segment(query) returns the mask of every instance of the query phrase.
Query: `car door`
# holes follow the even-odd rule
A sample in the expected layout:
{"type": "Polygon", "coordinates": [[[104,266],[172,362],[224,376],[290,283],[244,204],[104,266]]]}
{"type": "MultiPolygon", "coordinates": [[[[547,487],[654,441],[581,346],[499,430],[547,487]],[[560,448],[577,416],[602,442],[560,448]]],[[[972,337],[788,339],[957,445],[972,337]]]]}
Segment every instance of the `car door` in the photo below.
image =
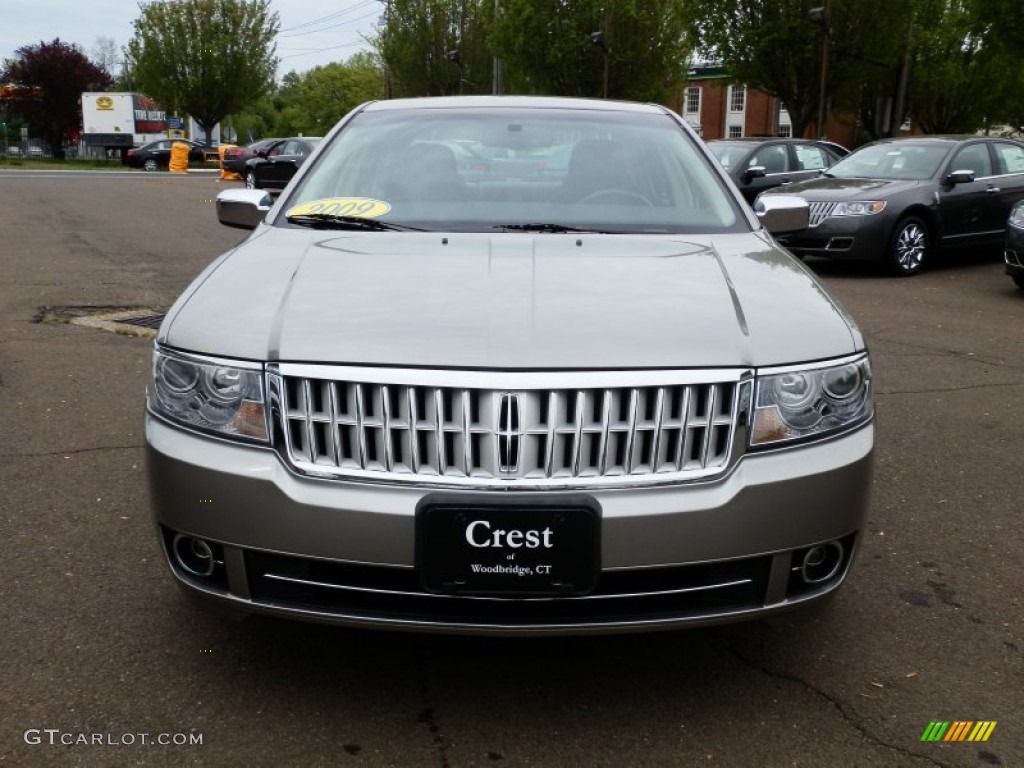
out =
{"type": "Polygon", "coordinates": [[[297,168],[297,160],[302,154],[301,142],[293,139],[285,142],[279,148],[279,152],[268,159],[270,163],[266,169],[265,184],[271,186],[283,188],[294,174],[297,168]]]}
{"type": "Polygon", "coordinates": [[[838,158],[828,150],[818,145],[811,143],[795,143],[790,146],[793,153],[793,171],[790,178],[796,182],[817,178],[823,170],[829,167],[836,162],[838,158]]]}
{"type": "Polygon", "coordinates": [[[152,156],[160,166],[169,166],[171,151],[171,140],[164,140],[155,144],[150,151],[152,156]]]}
{"type": "Polygon", "coordinates": [[[965,144],[956,150],[939,178],[938,191],[939,213],[943,228],[943,240],[946,245],[968,244],[993,237],[994,232],[1002,232],[1003,225],[997,226],[998,208],[998,186],[994,183],[992,161],[987,141],[974,141],[965,144]],[[974,181],[954,184],[948,181],[949,175],[956,171],[973,171],[974,181]]]}
{"type": "Polygon", "coordinates": [[[1024,198],[1024,145],[1006,141],[993,141],[991,145],[993,150],[996,176],[991,182],[1000,190],[996,195],[999,201],[996,220],[1001,226],[1005,226],[1011,209],[1015,203],[1024,198]]]}
{"type": "Polygon", "coordinates": [[[736,182],[747,202],[752,203],[762,191],[786,184],[792,183],[791,173],[792,169],[791,157],[787,145],[779,142],[771,142],[758,146],[747,162],[739,169],[740,177],[736,182]],[[748,170],[756,167],[764,168],[764,175],[752,177],[747,174],[748,170]]]}

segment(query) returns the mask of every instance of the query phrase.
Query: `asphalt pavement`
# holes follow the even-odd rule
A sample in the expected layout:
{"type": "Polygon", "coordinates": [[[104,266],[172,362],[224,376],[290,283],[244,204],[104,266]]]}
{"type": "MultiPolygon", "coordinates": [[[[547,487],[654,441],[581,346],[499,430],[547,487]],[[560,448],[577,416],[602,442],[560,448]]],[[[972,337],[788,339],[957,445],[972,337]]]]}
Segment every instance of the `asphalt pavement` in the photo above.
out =
{"type": "Polygon", "coordinates": [[[0,530],[5,551],[0,560],[0,766],[931,766],[1024,765],[1024,617],[1021,564],[1024,495],[1024,300],[993,254],[961,254],[910,280],[889,279],[870,269],[816,262],[813,267],[857,319],[874,355],[878,436],[876,475],[868,527],[848,583],[825,609],[807,615],[694,631],[589,638],[510,640],[377,633],[265,620],[234,622],[197,610],[178,592],[159,553],[149,513],[143,466],[142,408],[151,344],[142,339],[42,319],[85,307],[165,309],[207,263],[245,235],[217,224],[212,198],[229,185],[207,175],[2,172],[0,176],[0,530]],[[987,742],[921,742],[930,721],[997,721],[987,742]]]}

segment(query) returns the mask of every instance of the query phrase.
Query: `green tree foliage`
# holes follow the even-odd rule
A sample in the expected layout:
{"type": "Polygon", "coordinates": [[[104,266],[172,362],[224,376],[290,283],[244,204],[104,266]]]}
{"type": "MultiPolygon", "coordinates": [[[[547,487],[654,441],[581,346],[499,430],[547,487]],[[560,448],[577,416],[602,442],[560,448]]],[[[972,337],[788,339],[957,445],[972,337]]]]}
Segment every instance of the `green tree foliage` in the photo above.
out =
{"type": "MultiPolygon", "coordinates": [[[[818,114],[825,28],[811,19],[810,8],[824,6],[824,0],[688,0],[694,33],[704,56],[721,61],[734,79],[778,97],[789,113],[794,134],[803,136],[818,114]]],[[[885,0],[833,0],[827,26],[831,49],[825,87],[834,111],[857,111],[864,101],[873,106],[879,96],[892,97],[896,85],[904,46],[899,36],[906,30],[909,3],[885,0]]]]}
{"type": "Polygon", "coordinates": [[[1014,104],[1019,108],[1024,62],[1018,39],[1011,42],[1005,26],[1020,29],[1019,21],[1000,15],[1007,6],[995,0],[917,0],[917,17],[913,39],[913,67],[908,96],[910,113],[923,130],[930,133],[972,132],[995,122],[1014,121],[1014,104]]]}
{"type": "Polygon", "coordinates": [[[492,57],[486,41],[486,9],[490,7],[486,0],[390,0],[387,4],[385,25],[371,41],[384,64],[392,96],[415,96],[490,93],[492,82],[492,57]]]}
{"type": "Polygon", "coordinates": [[[168,108],[191,115],[209,138],[215,125],[226,116],[240,111],[270,91],[277,66],[275,37],[279,28],[278,15],[270,10],[269,0],[158,0],[141,6],[141,14],[134,22],[135,33],[127,48],[126,57],[135,83],[145,92],[168,108]]]}
{"type": "Polygon", "coordinates": [[[683,3],[652,0],[501,0],[501,11],[493,19],[490,40],[494,51],[504,62],[508,90],[512,92],[593,97],[602,97],[604,85],[604,57],[607,51],[609,76],[608,97],[646,101],[670,101],[685,77],[690,51],[686,36],[688,19],[683,3]],[[592,41],[592,33],[601,33],[604,41],[598,46],[592,41]]]}
{"type": "Polygon", "coordinates": [[[323,135],[335,125],[342,116],[363,102],[381,98],[383,94],[383,76],[381,68],[372,54],[357,53],[342,64],[337,62],[317,67],[300,74],[292,72],[285,75],[276,100],[280,106],[280,115],[275,124],[275,132],[281,135],[323,135]]]}
{"type": "Polygon", "coordinates": [[[15,58],[5,62],[0,72],[0,82],[17,86],[7,104],[7,111],[27,124],[32,132],[46,139],[56,156],[62,156],[62,146],[68,135],[77,131],[81,124],[80,99],[84,91],[107,89],[111,82],[110,75],[92,62],[79,47],[55,39],[51,42],[42,42],[17,49],[15,58]]]}

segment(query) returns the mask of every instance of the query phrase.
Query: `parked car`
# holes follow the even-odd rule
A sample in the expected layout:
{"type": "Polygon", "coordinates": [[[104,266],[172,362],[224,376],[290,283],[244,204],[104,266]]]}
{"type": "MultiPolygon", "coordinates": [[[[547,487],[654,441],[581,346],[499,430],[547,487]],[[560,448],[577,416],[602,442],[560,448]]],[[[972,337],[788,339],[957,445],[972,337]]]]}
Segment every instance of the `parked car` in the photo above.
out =
{"type": "Polygon", "coordinates": [[[1006,239],[1004,255],[1006,273],[1009,274],[1018,287],[1024,290],[1024,200],[1015,204],[1011,211],[1006,230],[1006,239]]]}
{"type": "Polygon", "coordinates": [[[227,225],[256,229],[246,241],[209,266],[172,307],[156,338],[146,414],[147,463],[157,531],[172,573],[188,593],[242,611],[358,626],[488,634],[547,634],[647,630],[754,618],[819,601],[843,583],[865,526],[874,439],[871,368],[864,340],[851,319],[812,274],[766,234],[805,227],[809,208],[800,198],[771,197],[755,215],[695,133],[672,111],[655,105],[532,97],[453,97],[375,102],[347,115],[274,203],[266,191],[233,188],[217,196],[218,217],[227,225]],[[509,159],[568,141],[573,144],[565,175],[497,179],[462,174],[448,142],[477,137],[505,150],[509,159]]]}
{"type": "Polygon", "coordinates": [[[283,189],[298,169],[321,141],[321,137],[298,137],[278,140],[259,152],[244,163],[244,179],[246,187],[252,189],[283,189]]]}
{"type": "Polygon", "coordinates": [[[130,167],[143,169],[147,171],[155,171],[169,166],[172,144],[179,143],[186,143],[189,147],[189,162],[203,162],[205,158],[205,147],[201,144],[187,139],[164,139],[149,143],[127,151],[125,162],[130,167]]]}
{"type": "Polygon", "coordinates": [[[741,138],[709,141],[708,146],[728,172],[733,181],[748,202],[752,203],[761,192],[772,188],[818,177],[821,172],[849,153],[838,144],[802,139],[780,138],[741,138]]]}
{"type": "MultiPolygon", "coordinates": [[[[784,193],[803,196],[811,205],[809,229],[780,239],[796,255],[883,261],[896,276],[917,275],[935,251],[948,247],[1001,245],[1012,205],[1024,197],[1024,143],[1002,138],[932,136],[883,140],[860,148],[828,170],[823,177],[787,186],[784,193]]],[[[766,197],[782,190],[769,190],[766,197]]]]}
{"type": "Polygon", "coordinates": [[[247,145],[239,147],[231,147],[225,150],[222,163],[224,169],[245,176],[245,162],[257,156],[261,151],[265,152],[270,146],[280,141],[280,138],[269,138],[253,142],[247,145]]]}

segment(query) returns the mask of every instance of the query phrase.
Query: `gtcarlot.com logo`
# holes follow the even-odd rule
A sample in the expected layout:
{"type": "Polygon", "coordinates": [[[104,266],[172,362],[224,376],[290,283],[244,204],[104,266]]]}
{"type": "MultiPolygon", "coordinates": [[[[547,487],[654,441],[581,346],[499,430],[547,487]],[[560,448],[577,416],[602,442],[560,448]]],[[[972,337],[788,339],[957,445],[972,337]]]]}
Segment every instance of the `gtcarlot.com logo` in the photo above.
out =
{"type": "Polygon", "coordinates": [[[24,742],[29,745],[96,746],[127,746],[146,745],[169,746],[202,746],[204,734],[191,732],[187,733],[180,732],[176,733],[163,732],[157,733],[142,732],[106,733],[63,731],[59,729],[44,728],[46,729],[27,729],[23,735],[24,742]]]}
{"type": "Polygon", "coordinates": [[[922,735],[920,741],[925,742],[936,742],[940,741],[951,742],[980,742],[987,741],[991,735],[997,723],[996,721],[931,721],[922,735]]]}

